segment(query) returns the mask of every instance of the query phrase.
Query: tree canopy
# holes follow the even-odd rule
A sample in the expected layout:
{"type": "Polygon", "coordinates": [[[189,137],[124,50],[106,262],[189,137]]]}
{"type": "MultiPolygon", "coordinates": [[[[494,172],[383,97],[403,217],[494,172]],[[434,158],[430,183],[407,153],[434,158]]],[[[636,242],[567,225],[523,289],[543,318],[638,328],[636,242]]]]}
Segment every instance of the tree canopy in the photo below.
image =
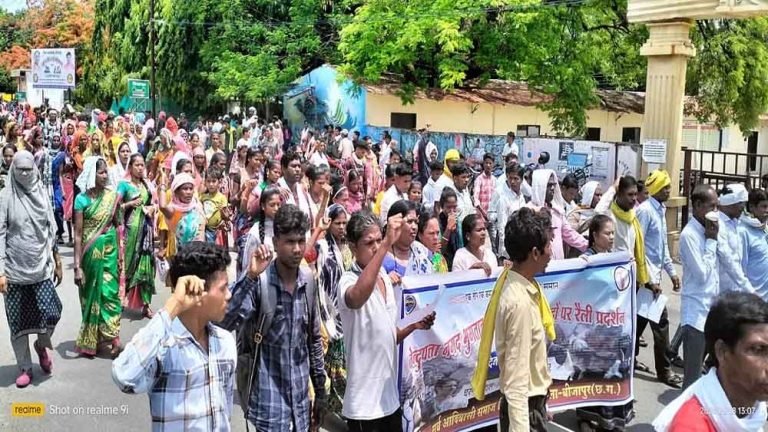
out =
{"type": "MultiPolygon", "coordinates": [[[[597,105],[596,90],[602,88],[644,91],[647,61],[638,52],[648,36],[646,26],[629,24],[626,17],[627,0],[202,0],[196,1],[156,0],[155,27],[157,31],[157,86],[159,94],[201,110],[235,99],[250,103],[280,96],[299,76],[324,63],[338,64],[341,71],[357,82],[376,82],[386,74],[401,77],[403,102],[411,101],[416,88],[438,87],[447,90],[492,79],[525,81],[534,89],[556,97],[539,107],[551,115],[554,130],[564,134],[581,135],[587,126],[586,110],[597,105]]],[[[128,78],[150,78],[149,0],[47,0],[41,10],[13,15],[0,12],[0,67],[8,70],[28,64],[30,48],[48,46],[78,46],[79,82],[76,95],[86,102],[103,104],[125,93],[128,78]]],[[[687,92],[697,100],[686,109],[700,119],[724,126],[736,122],[745,132],[756,125],[760,114],[768,110],[768,18],[755,18],[737,21],[720,20],[698,21],[691,33],[698,55],[689,61],[687,92]]]]}
{"type": "MultiPolygon", "coordinates": [[[[475,79],[497,78],[524,81],[537,90],[556,97],[552,101],[540,107],[550,113],[554,130],[566,134],[582,134],[586,127],[585,110],[596,105],[595,91],[598,87],[625,90],[645,90],[646,61],[638,52],[648,36],[646,26],[629,24],[626,17],[626,0],[553,0],[541,2],[529,0],[431,1],[370,0],[360,7],[351,23],[342,29],[340,48],[344,58],[342,70],[357,80],[374,81],[386,71],[401,76],[405,83],[403,97],[406,101],[415,88],[438,87],[449,90],[475,79]]],[[[699,102],[690,111],[703,120],[710,120],[722,126],[732,122],[749,131],[768,107],[766,40],[766,18],[756,18],[742,21],[703,21],[691,33],[700,53],[690,62],[688,90],[699,102]]]]}

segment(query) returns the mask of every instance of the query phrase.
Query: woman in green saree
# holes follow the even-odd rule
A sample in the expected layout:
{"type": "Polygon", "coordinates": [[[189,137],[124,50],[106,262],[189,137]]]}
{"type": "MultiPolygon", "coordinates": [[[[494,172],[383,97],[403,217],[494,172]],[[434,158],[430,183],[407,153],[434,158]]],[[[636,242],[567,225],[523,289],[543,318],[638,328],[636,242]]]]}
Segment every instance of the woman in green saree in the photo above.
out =
{"type": "Polygon", "coordinates": [[[75,198],[75,282],[79,289],[82,317],[82,324],[76,343],[76,351],[86,357],[92,357],[97,354],[100,343],[109,344],[113,358],[121,350],[119,334],[122,309],[119,292],[118,245],[117,236],[119,195],[114,191],[107,189],[109,182],[109,175],[106,161],[101,156],[93,156],[85,159],[83,171],[76,183],[82,192],[75,198]]]}
{"type": "Polygon", "coordinates": [[[119,227],[121,243],[120,251],[124,251],[122,270],[120,277],[120,283],[125,289],[124,296],[121,289],[122,305],[127,308],[142,311],[144,317],[151,318],[153,314],[150,305],[152,296],[155,292],[154,281],[155,277],[153,217],[156,209],[152,202],[153,191],[150,186],[145,180],[145,164],[142,154],[134,153],[128,160],[126,177],[119,182],[117,192],[120,197],[122,214],[119,227]]]}

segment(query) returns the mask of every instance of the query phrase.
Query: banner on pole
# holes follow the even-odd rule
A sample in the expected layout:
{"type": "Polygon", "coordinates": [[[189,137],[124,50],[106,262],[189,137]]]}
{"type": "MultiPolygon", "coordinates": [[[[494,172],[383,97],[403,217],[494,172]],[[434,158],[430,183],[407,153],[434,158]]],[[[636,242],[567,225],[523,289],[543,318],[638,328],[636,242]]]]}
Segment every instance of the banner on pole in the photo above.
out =
{"type": "MultiPolygon", "coordinates": [[[[410,276],[404,278],[400,302],[401,327],[434,309],[438,313],[432,330],[416,332],[404,340],[399,349],[399,378],[405,431],[447,432],[471,430],[496,423],[498,419],[500,367],[494,347],[491,354],[485,400],[479,401],[473,397],[470,383],[477,359],[484,315],[496,280],[500,272],[499,268],[488,278],[482,270],[476,270],[440,275],[410,276]]],[[[560,411],[584,406],[626,404],[633,399],[632,371],[634,356],[635,318],[635,270],[626,251],[580,259],[564,260],[551,263],[546,273],[536,278],[547,297],[555,319],[557,339],[548,344],[548,366],[553,380],[547,405],[551,411],[560,411]]]]}
{"type": "Polygon", "coordinates": [[[33,89],[75,89],[76,65],[75,50],[71,48],[52,48],[50,49],[33,49],[31,53],[32,77],[31,85],[33,89]]]}

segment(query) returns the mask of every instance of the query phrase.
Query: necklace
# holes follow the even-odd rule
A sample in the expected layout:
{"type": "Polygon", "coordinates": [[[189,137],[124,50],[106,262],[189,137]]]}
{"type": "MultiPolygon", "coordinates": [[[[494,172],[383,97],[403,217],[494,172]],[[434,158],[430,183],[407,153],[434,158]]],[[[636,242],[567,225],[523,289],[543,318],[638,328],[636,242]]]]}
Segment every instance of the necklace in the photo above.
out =
{"type": "Polygon", "coordinates": [[[393,255],[397,260],[401,261],[405,261],[407,262],[410,258],[411,250],[410,245],[407,249],[401,249],[399,250],[393,245],[391,250],[393,255]],[[404,258],[400,257],[404,254],[407,256],[404,258]]]}

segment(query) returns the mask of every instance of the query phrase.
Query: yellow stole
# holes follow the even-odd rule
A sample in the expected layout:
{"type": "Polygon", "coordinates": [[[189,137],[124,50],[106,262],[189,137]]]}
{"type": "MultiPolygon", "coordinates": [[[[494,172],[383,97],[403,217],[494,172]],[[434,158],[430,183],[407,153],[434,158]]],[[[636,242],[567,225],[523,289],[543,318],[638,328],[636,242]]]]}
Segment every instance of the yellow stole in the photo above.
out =
{"type": "Polygon", "coordinates": [[[616,218],[627,224],[631,224],[636,234],[635,244],[633,252],[637,267],[637,279],[640,285],[644,285],[650,281],[650,280],[645,259],[644,240],[642,230],[639,221],[636,216],[634,210],[625,211],[618,206],[615,201],[611,203],[611,209],[616,218]]]}
{"type": "MultiPolygon", "coordinates": [[[[499,277],[494,286],[488,307],[485,313],[483,321],[483,326],[478,354],[478,358],[471,383],[474,395],[477,400],[484,400],[485,396],[485,387],[487,379],[491,349],[493,341],[495,329],[496,317],[502,291],[508,274],[512,270],[505,268],[499,277]]],[[[539,284],[534,282],[539,294],[539,300],[538,305],[546,335],[552,341],[556,340],[556,335],[553,316],[547,300],[539,284]]]]}

